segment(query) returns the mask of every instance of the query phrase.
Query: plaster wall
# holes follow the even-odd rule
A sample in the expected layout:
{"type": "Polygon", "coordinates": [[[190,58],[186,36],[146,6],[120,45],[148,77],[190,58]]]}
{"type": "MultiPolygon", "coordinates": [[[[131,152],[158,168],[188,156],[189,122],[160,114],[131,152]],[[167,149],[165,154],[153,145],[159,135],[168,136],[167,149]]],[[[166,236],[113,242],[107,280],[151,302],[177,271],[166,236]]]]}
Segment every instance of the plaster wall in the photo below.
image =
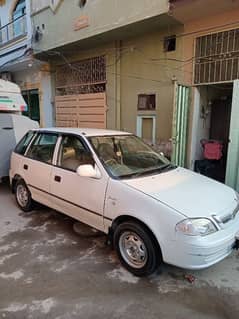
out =
{"type": "Polygon", "coordinates": [[[136,38],[127,41],[123,41],[123,46],[129,51],[123,51],[121,62],[121,129],[136,133],[136,119],[138,115],[156,115],[156,142],[158,143],[169,139],[172,135],[172,124],[174,93],[174,79],[181,83],[182,81],[181,72],[175,59],[181,59],[182,50],[181,41],[177,41],[176,47],[176,51],[164,53],[163,40],[166,35],[179,33],[181,28],[171,29],[169,34],[168,30],[164,30],[152,33],[136,38]],[[156,111],[137,111],[138,94],[156,94],[156,111]]]}
{"type": "Polygon", "coordinates": [[[49,1],[43,0],[32,0],[32,17],[35,27],[39,27],[43,34],[41,41],[34,44],[35,51],[40,50],[44,51],[102,34],[108,31],[114,30],[126,25],[132,24],[139,21],[163,14],[168,12],[169,8],[168,0],[109,0],[93,0],[87,1],[84,7],[80,8],[78,0],[66,1],[54,1],[55,5],[50,5],[49,1]],[[44,23],[44,28],[41,27],[44,23]]]}
{"type": "MultiPolygon", "coordinates": [[[[196,19],[185,22],[184,29],[183,33],[181,34],[182,44],[183,48],[182,53],[184,63],[184,67],[182,70],[182,76],[184,79],[184,83],[188,85],[193,85],[193,73],[194,69],[193,65],[195,60],[194,58],[195,54],[195,42],[197,37],[217,32],[229,30],[239,28],[239,23],[238,19],[239,13],[239,9],[235,9],[232,11],[224,11],[215,15],[199,18],[201,19],[196,19]]],[[[194,109],[197,105],[197,97],[195,100],[195,95],[199,94],[195,92],[196,88],[192,88],[192,103],[190,108],[189,117],[188,144],[188,167],[192,166],[191,158],[193,157],[192,152],[193,145],[194,141],[193,132],[193,119],[194,113],[198,111],[194,109]]],[[[205,96],[205,90],[202,94],[203,90],[202,88],[201,91],[202,96],[205,96]]]]}
{"type": "Polygon", "coordinates": [[[184,26],[184,31],[182,35],[183,47],[183,60],[184,58],[186,64],[184,70],[184,74],[185,82],[192,85],[193,79],[193,65],[195,53],[195,41],[197,37],[213,33],[239,28],[239,23],[238,19],[239,13],[239,9],[236,9],[232,11],[225,11],[217,15],[186,22],[184,26]],[[188,61],[190,63],[186,63],[188,61]]]}
{"type": "MultiPolygon", "coordinates": [[[[175,60],[180,59],[182,54],[182,45],[180,39],[177,42],[177,47],[176,51],[170,52],[164,52],[163,40],[165,36],[171,35],[181,31],[181,27],[178,27],[149,33],[141,36],[118,42],[117,41],[89,50],[77,50],[77,47],[65,49],[65,56],[69,62],[77,61],[99,55],[105,55],[106,59],[107,82],[106,86],[107,98],[107,128],[119,129],[131,132],[136,134],[137,128],[137,115],[156,115],[156,142],[166,141],[171,137],[174,94],[174,79],[183,82],[182,73],[175,60]],[[138,98],[138,94],[156,94],[156,111],[150,111],[138,112],[137,108],[138,98]]],[[[63,59],[58,59],[58,64],[63,64],[63,59]]]]}

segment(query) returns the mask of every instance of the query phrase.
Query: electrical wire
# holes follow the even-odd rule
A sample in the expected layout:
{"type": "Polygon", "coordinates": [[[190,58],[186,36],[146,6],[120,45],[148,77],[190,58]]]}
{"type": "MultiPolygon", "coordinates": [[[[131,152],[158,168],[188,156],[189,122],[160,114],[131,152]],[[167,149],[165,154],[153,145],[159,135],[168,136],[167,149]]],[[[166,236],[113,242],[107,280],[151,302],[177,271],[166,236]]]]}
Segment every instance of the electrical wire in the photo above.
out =
{"type": "MultiPolygon", "coordinates": [[[[107,72],[107,73],[112,75],[125,77],[135,79],[154,82],[161,83],[163,82],[155,79],[147,78],[141,76],[130,74],[125,74],[113,72],[107,72]]],[[[69,60],[66,58],[64,54],[63,54],[59,51],[51,51],[51,54],[49,55],[56,55],[62,58],[63,60],[70,69],[75,71],[80,72],[80,68],[79,70],[74,64],[71,64],[69,60]]],[[[119,60],[121,57],[120,55],[113,64],[106,65],[106,68],[108,68],[116,65],[119,60]]],[[[44,52],[47,54],[48,54],[48,52],[44,52]]]]}
{"type": "MultiPolygon", "coordinates": [[[[113,63],[106,65],[106,69],[117,65],[118,61],[121,59],[123,54],[136,51],[142,54],[147,62],[137,62],[140,64],[146,64],[157,65],[169,71],[180,71],[191,74],[194,72],[183,69],[185,66],[193,62],[196,58],[201,59],[199,57],[193,56],[185,60],[178,59],[174,58],[167,58],[169,57],[160,58],[150,57],[146,55],[142,49],[137,47],[128,46],[126,47],[121,47],[119,56],[117,58],[113,63]],[[183,63],[184,64],[177,67],[170,65],[169,66],[167,62],[183,63]],[[158,63],[159,61],[166,62],[166,64],[158,63]]],[[[38,50],[38,53],[46,54],[48,57],[57,56],[71,69],[78,72],[81,71],[74,64],[70,62],[62,52],[56,50],[52,50],[46,51],[38,50]]],[[[119,76],[119,75],[137,79],[146,80],[161,83],[161,81],[155,79],[145,78],[141,76],[129,74],[121,74],[107,72],[119,76]]],[[[221,61],[221,59],[214,59],[212,61],[212,57],[203,57],[202,59],[205,61],[213,62],[221,61]]],[[[102,55],[108,55],[110,51],[116,52],[116,47],[112,48],[107,48],[106,52],[102,53],[102,55]]],[[[65,51],[69,53],[74,51],[65,51]]],[[[9,60],[6,64],[11,62],[9,60]]],[[[198,31],[194,33],[201,32],[198,31]]],[[[37,50],[34,51],[37,52],[37,50]]]]}

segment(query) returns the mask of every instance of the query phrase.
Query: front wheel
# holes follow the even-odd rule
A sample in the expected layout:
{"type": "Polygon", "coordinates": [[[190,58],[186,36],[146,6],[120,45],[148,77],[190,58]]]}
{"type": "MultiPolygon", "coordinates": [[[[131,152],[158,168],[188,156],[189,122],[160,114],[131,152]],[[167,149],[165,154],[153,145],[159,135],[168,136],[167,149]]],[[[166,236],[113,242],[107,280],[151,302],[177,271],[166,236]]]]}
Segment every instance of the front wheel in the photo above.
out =
{"type": "Polygon", "coordinates": [[[157,268],[161,260],[160,255],[160,251],[157,251],[157,246],[152,237],[147,229],[138,223],[134,222],[124,222],[117,227],[114,233],[114,246],[121,262],[125,268],[135,275],[140,277],[152,274],[157,268]]]}
{"type": "Polygon", "coordinates": [[[23,180],[19,180],[16,184],[15,191],[15,195],[16,201],[18,205],[23,211],[28,212],[32,210],[33,206],[33,202],[30,191],[23,180]]]}

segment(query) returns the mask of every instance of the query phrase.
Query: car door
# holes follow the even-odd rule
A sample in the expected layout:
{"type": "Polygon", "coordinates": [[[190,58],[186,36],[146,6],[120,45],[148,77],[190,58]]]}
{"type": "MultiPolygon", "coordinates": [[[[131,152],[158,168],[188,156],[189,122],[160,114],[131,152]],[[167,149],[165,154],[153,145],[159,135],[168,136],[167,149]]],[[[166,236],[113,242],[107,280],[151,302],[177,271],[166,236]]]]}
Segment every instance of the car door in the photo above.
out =
{"type": "Polygon", "coordinates": [[[99,179],[79,176],[76,171],[80,165],[89,164],[96,165],[95,161],[85,141],[81,137],[73,135],[63,135],[59,148],[57,161],[57,165],[53,169],[51,179],[51,192],[54,197],[55,208],[78,220],[83,222],[96,228],[102,230],[104,225],[103,218],[104,205],[105,195],[109,176],[103,172],[99,179]]]}
{"type": "Polygon", "coordinates": [[[43,132],[38,134],[32,142],[26,154],[21,163],[22,167],[23,177],[27,185],[31,192],[33,199],[42,203],[46,205],[51,206],[52,198],[50,194],[50,177],[52,173],[52,166],[55,147],[58,138],[58,134],[54,133],[49,133],[43,132]]]}

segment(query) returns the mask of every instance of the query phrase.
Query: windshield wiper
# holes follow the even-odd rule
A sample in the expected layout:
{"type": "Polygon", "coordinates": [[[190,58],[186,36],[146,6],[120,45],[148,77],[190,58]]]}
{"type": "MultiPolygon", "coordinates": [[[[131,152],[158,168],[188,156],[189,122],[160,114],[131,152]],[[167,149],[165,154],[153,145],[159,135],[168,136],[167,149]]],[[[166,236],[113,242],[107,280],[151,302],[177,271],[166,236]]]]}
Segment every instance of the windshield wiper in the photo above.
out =
{"type": "Polygon", "coordinates": [[[138,172],[132,173],[126,175],[118,176],[121,178],[133,178],[141,176],[158,172],[158,173],[169,170],[174,169],[177,167],[177,166],[170,163],[168,164],[166,164],[159,167],[138,172]]]}
{"type": "Polygon", "coordinates": [[[166,164],[158,168],[158,171],[162,172],[163,171],[174,169],[177,167],[177,166],[170,163],[166,164]]]}

